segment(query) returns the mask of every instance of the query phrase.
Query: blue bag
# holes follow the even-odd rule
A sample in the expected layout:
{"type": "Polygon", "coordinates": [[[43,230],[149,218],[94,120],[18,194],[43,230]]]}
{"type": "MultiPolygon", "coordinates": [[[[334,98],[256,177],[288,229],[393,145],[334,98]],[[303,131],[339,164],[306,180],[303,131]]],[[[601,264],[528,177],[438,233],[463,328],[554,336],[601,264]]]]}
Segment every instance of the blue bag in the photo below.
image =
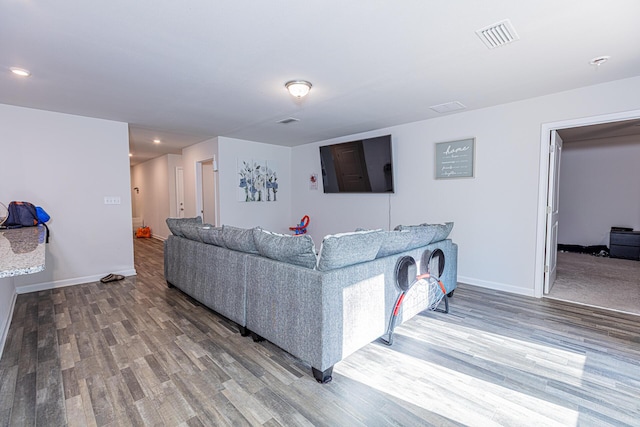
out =
{"type": "Polygon", "coordinates": [[[40,206],[36,206],[36,210],[38,221],[39,223],[43,224],[49,221],[50,217],[46,211],[41,207],[40,206]]]}

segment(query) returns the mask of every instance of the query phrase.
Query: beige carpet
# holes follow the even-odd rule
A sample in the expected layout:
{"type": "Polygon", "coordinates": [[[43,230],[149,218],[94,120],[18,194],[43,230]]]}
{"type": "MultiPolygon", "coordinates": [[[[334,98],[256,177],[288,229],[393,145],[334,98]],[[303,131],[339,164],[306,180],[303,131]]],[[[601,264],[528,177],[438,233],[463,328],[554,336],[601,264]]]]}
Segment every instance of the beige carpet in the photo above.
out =
{"type": "Polygon", "coordinates": [[[640,261],[627,260],[593,256],[593,255],[564,252],[558,252],[557,279],[550,293],[547,297],[561,300],[568,301],[640,315],[640,261]]]}

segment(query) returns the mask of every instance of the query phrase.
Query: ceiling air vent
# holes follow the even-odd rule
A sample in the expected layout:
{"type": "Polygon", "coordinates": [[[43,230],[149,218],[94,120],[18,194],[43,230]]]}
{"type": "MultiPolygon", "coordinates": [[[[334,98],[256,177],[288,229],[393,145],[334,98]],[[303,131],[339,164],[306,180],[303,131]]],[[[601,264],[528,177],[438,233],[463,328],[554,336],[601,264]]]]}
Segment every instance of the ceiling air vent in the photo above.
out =
{"type": "Polygon", "coordinates": [[[468,107],[457,101],[453,101],[455,102],[450,102],[432,106],[428,108],[439,113],[446,113],[465,109],[468,107]]]}
{"type": "Polygon", "coordinates": [[[504,20],[499,22],[478,30],[475,32],[478,36],[489,49],[491,49],[505,45],[520,39],[509,19],[504,20]]]}
{"type": "Polygon", "coordinates": [[[288,124],[294,122],[298,122],[299,120],[299,119],[291,117],[290,117],[277,121],[277,123],[282,124],[288,124]]]}

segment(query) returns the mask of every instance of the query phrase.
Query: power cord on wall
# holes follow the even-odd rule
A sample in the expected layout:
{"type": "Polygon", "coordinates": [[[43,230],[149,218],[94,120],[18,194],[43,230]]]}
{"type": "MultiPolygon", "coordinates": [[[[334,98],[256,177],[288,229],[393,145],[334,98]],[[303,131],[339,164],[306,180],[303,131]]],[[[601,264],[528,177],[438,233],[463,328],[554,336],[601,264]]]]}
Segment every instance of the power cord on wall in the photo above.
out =
{"type": "Polygon", "coordinates": [[[391,194],[389,194],[388,197],[388,230],[391,231],[391,194]]]}

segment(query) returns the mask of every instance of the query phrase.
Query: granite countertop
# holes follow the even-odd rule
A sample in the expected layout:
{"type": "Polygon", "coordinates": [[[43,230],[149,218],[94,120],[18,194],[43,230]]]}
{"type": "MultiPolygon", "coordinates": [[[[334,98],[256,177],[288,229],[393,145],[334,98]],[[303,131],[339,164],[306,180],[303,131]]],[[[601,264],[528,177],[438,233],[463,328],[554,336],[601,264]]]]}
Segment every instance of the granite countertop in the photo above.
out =
{"type": "Polygon", "coordinates": [[[35,227],[27,227],[14,229],[0,230],[0,278],[36,273],[45,270],[45,229],[42,225],[35,227]]]}

